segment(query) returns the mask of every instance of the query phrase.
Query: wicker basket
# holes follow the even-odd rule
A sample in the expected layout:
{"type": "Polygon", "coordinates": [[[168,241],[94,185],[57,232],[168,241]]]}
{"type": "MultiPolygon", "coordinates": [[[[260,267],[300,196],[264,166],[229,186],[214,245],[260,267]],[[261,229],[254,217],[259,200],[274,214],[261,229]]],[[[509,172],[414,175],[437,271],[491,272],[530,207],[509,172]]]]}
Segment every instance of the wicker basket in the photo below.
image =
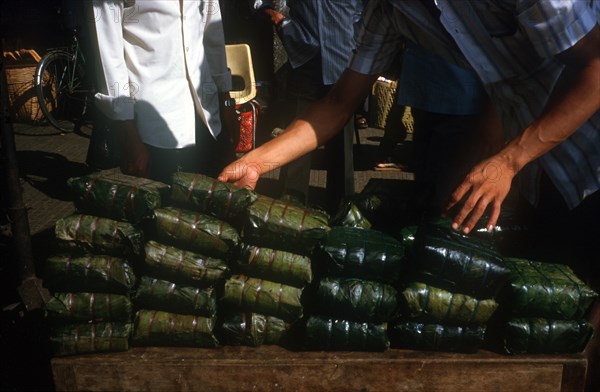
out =
{"type": "Polygon", "coordinates": [[[386,81],[378,80],[373,85],[369,106],[369,126],[376,128],[384,129],[386,124],[388,114],[394,103],[396,94],[397,82],[395,81],[386,81]]]}
{"type": "Polygon", "coordinates": [[[35,51],[23,49],[15,52],[7,52],[3,53],[4,60],[6,65],[7,88],[10,114],[13,121],[40,122],[44,120],[44,115],[40,109],[34,85],[34,79],[36,66],[40,59],[40,57],[35,51]]]}

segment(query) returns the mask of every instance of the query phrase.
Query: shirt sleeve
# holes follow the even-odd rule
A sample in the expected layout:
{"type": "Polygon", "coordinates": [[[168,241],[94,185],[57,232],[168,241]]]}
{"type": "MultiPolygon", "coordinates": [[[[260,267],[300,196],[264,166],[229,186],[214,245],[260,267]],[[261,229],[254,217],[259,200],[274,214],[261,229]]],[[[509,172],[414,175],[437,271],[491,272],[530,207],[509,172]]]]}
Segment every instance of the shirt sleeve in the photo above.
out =
{"type": "Polygon", "coordinates": [[[356,36],[356,50],[354,51],[350,61],[350,68],[355,71],[363,74],[374,75],[380,75],[387,71],[402,48],[404,40],[403,36],[395,30],[391,17],[393,14],[393,6],[388,2],[371,0],[367,5],[363,13],[363,19],[357,24],[358,29],[356,36]]]}
{"type": "Polygon", "coordinates": [[[519,0],[517,4],[518,22],[531,41],[537,53],[544,58],[552,57],[572,47],[594,27],[597,22],[597,18],[594,9],[594,2],[578,0],[564,0],[560,1],[546,0],[538,0],[533,2],[529,0],[519,0]]]}
{"type": "Polygon", "coordinates": [[[99,71],[98,82],[98,92],[95,96],[97,106],[102,113],[114,120],[132,120],[134,116],[134,98],[130,93],[135,89],[130,89],[128,72],[124,52],[123,27],[123,1],[93,0],[93,17],[91,21],[92,29],[97,41],[97,52],[99,71]]]}
{"type": "Polygon", "coordinates": [[[210,69],[212,78],[219,92],[229,92],[232,88],[232,78],[231,73],[227,65],[227,61],[225,47],[224,31],[221,16],[221,12],[208,12],[203,39],[203,45],[205,53],[205,58],[207,59],[210,69]]]}

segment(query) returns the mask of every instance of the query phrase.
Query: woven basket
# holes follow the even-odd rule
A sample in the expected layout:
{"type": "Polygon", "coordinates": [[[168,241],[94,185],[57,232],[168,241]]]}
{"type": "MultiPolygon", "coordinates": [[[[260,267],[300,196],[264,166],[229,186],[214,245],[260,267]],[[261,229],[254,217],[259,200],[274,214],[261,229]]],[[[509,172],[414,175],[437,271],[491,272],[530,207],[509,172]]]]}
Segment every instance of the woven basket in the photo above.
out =
{"type": "Polygon", "coordinates": [[[10,114],[14,121],[39,122],[44,121],[44,115],[40,109],[37,96],[34,85],[34,79],[37,62],[39,62],[40,58],[35,51],[22,49],[14,52],[5,52],[3,55],[6,66],[7,87],[10,114]]]}
{"type": "Polygon", "coordinates": [[[369,106],[369,126],[376,128],[384,129],[386,124],[388,114],[394,102],[396,93],[397,83],[396,81],[384,81],[378,80],[373,85],[369,106]]]}

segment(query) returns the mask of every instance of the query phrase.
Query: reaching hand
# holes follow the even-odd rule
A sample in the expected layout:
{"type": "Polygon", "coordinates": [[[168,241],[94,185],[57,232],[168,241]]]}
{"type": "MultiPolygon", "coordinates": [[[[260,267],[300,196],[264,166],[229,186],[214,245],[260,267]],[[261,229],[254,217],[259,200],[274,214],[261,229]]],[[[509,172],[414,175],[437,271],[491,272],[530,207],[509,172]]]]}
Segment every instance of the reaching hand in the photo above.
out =
{"type": "Polygon", "coordinates": [[[449,202],[446,208],[446,213],[460,201],[467,197],[460,210],[453,219],[452,227],[456,230],[463,225],[463,231],[466,235],[472,230],[488,207],[491,207],[490,217],[486,225],[487,230],[491,230],[496,224],[501,208],[503,202],[510,190],[512,180],[516,174],[507,160],[503,160],[497,155],[483,161],[474,167],[453,193],[449,202]]]}
{"type": "Polygon", "coordinates": [[[241,187],[245,187],[251,189],[255,189],[257,183],[260,176],[259,166],[256,164],[243,163],[243,160],[238,160],[225,167],[217,179],[223,182],[229,182],[241,187]]]}

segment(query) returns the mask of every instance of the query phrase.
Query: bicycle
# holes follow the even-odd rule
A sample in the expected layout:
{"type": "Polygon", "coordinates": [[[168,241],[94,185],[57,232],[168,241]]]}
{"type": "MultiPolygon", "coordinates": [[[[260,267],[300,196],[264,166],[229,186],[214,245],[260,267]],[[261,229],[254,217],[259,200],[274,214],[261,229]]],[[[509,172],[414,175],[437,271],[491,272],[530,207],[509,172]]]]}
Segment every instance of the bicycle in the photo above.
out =
{"type": "Polygon", "coordinates": [[[74,28],[70,46],[49,49],[43,56],[36,68],[34,79],[34,84],[40,109],[50,124],[62,132],[66,133],[75,131],[81,126],[93,102],[94,88],[86,74],[86,60],[80,45],[78,30],[74,28]]]}

